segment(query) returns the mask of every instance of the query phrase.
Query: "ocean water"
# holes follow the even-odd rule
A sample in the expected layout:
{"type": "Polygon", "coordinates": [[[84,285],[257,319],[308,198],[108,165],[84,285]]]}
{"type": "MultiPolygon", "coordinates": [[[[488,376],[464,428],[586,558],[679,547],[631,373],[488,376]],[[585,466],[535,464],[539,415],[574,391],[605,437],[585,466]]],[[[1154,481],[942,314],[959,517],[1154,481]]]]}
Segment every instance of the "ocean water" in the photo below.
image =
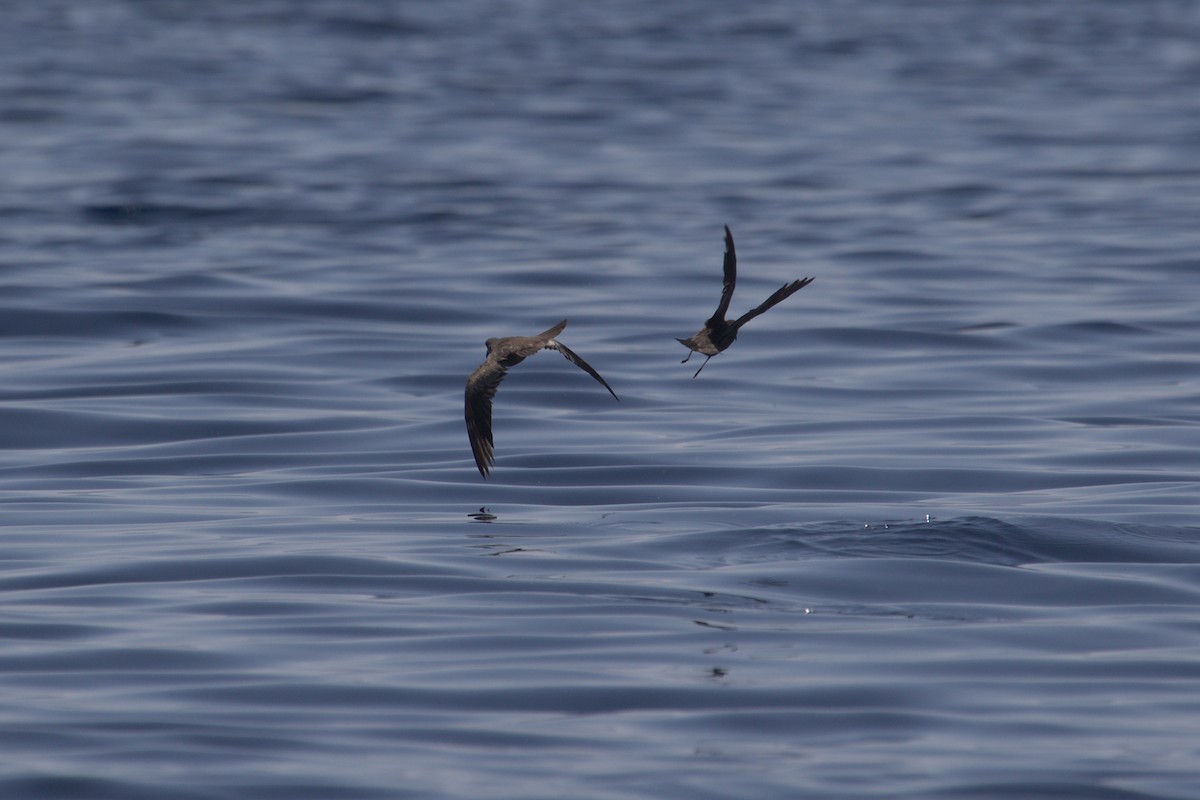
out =
{"type": "Polygon", "coordinates": [[[0,48],[0,797],[27,799],[580,798],[1195,798],[1200,772],[1200,6],[1181,0],[1063,2],[623,2],[104,2],[19,0],[6,4],[0,48]],[[474,468],[463,422],[463,385],[492,336],[532,334],[567,318],[563,340],[611,382],[621,402],[551,351],[514,368],[495,399],[496,468],[486,482],[474,468]],[[694,334],[718,302],[725,223],[739,245],[738,315],[795,277],[816,281],[755,322],[698,376],[675,338],[694,334]]]}

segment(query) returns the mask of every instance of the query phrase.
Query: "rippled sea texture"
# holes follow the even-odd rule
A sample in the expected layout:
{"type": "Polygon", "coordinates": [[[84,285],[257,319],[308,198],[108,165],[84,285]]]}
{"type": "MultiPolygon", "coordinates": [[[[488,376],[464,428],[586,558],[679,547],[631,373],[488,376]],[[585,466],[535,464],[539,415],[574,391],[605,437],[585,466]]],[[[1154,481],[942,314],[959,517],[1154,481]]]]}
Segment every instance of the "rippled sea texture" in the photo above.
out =
{"type": "Polygon", "coordinates": [[[1192,798],[1200,783],[1200,101],[1200,7],[1186,1],[809,3],[285,2],[140,3],[10,2],[0,37],[0,732],[3,798],[521,798],[1192,798]],[[461,391],[489,336],[531,334],[569,318],[562,340],[606,376],[621,402],[551,351],[515,367],[495,398],[496,470],[481,480],[466,442],[461,391]],[[734,229],[741,266],[734,316],[796,277],[816,282],[754,322],[694,380],[679,343],[712,313],[721,291],[721,225],[734,229]]]}

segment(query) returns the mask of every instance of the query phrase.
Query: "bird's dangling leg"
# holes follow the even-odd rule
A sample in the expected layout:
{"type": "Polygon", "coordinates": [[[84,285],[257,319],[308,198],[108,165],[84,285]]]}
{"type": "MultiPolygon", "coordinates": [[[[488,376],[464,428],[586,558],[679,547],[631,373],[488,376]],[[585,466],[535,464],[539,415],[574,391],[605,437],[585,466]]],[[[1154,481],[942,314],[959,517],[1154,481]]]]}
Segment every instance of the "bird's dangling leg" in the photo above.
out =
{"type": "Polygon", "coordinates": [[[687,363],[693,353],[690,349],[687,355],[680,363],[687,363]]]}
{"type": "Polygon", "coordinates": [[[706,366],[708,362],[711,358],[711,356],[707,356],[705,361],[695,373],[694,372],[693,379],[694,379],[699,375],[701,370],[706,366]]]}

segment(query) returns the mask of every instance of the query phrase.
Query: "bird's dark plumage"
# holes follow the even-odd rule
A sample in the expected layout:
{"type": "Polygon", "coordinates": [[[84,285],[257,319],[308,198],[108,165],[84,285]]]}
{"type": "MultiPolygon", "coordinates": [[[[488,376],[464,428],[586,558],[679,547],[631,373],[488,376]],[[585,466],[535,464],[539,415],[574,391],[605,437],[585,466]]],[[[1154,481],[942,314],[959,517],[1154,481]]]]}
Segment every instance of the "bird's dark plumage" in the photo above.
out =
{"type": "Polygon", "coordinates": [[[578,355],[554,338],[564,330],[568,322],[564,320],[551,328],[534,336],[518,336],[487,339],[487,358],[467,379],[465,394],[465,419],[470,443],[476,464],[482,476],[486,478],[494,462],[492,427],[492,405],[495,394],[508,369],[543,349],[557,350],[569,361],[585,371],[601,384],[619,401],[614,391],[600,375],[578,355]]]}
{"type": "Polygon", "coordinates": [[[706,355],[706,360],[694,374],[694,379],[713,356],[727,349],[736,340],[740,327],[763,313],[812,282],[813,278],[797,280],[783,286],[759,305],[732,321],[725,319],[736,284],[737,261],[733,238],[729,226],[724,227],[725,249],[723,268],[724,279],[721,297],[716,311],[705,323],[704,327],[691,337],[676,339],[691,350],[682,363],[686,363],[694,351],[706,355]]]}

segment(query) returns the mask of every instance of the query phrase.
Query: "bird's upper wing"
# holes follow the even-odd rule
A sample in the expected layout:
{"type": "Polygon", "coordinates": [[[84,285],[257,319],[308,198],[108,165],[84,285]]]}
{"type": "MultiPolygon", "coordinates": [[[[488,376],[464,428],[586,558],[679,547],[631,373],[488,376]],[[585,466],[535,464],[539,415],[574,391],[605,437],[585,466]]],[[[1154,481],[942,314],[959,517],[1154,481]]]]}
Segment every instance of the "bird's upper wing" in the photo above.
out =
{"type": "Polygon", "coordinates": [[[712,318],[718,320],[724,321],[736,286],[736,253],[733,238],[729,227],[725,225],[725,249],[723,265],[723,287],[720,302],[712,318]]]}
{"type": "Polygon", "coordinates": [[[566,346],[555,340],[551,340],[545,344],[546,348],[556,350],[563,354],[566,359],[589,374],[607,389],[619,403],[619,399],[613,390],[605,380],[583,359],[566,346]]]}
{"type": "Polygon", "coordinates": [[[467,380],[465,395],[465,418],[471,447],[477,467],[483,477],[487,477],[494,460],[492,426],[492,402],[498,387],[508,371],[493,359],[489,358],[475,370],[467,380]]]}
{"type": "Polygon", "coordinates": [[[567,320],[564,319],[555,325],[532,338],[539,338],[547,341],[554,338],[562,332],[567,325],[567,320]]]}

